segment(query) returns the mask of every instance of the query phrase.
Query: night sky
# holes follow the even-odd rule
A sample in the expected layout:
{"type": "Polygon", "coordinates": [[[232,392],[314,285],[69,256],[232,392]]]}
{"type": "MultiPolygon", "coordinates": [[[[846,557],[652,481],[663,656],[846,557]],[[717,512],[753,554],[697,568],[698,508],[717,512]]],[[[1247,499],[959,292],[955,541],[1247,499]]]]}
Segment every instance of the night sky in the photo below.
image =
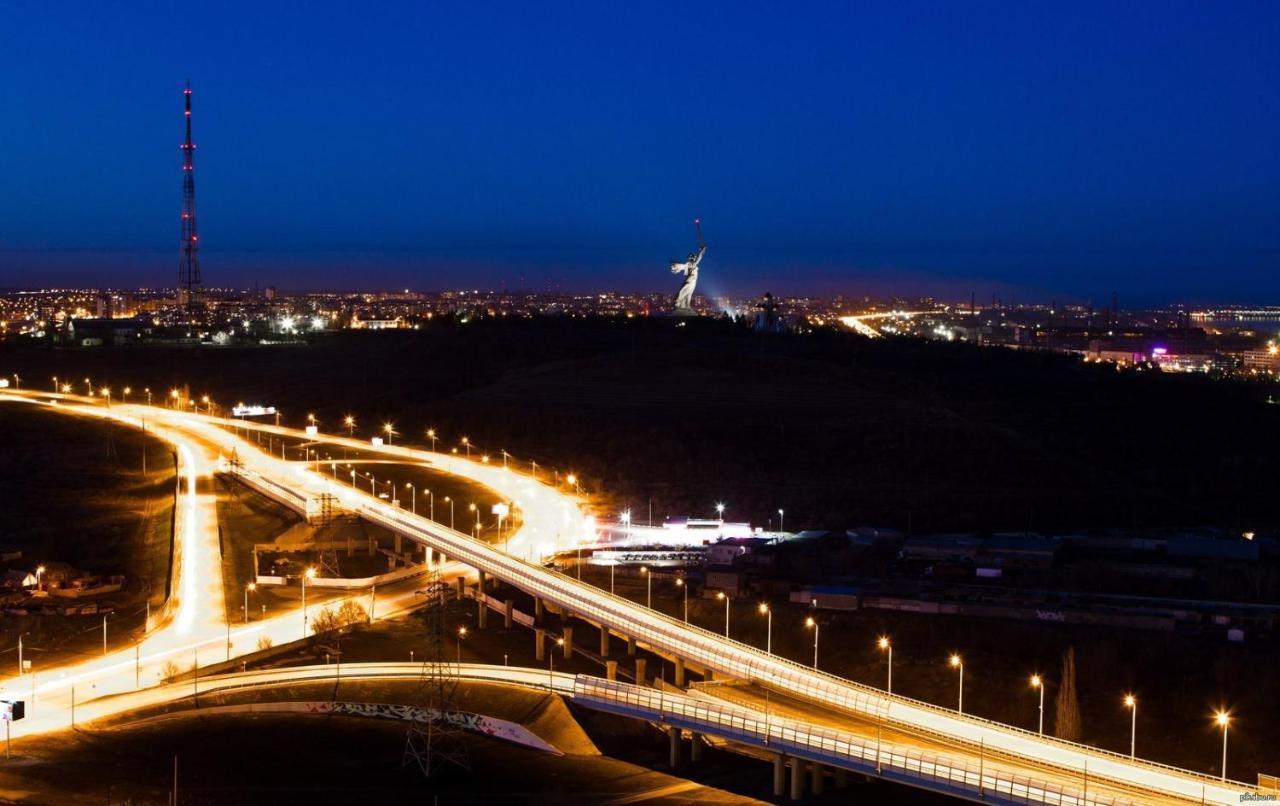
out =
{"type": "Polygon", "coordinates": [[[0,287],[174,285],[176,276],[184,79],[194,87],[197,192],[204,272],[207,285],[275,285],[286,289],[383,287],[672,290],[678,285],[664,264],[694,247],[693,217],[702,217],[710,245],[701,285],[706,291],[970,294],[1105,301],[1116,288],[1122,305],[1176,300],[1280,302],[1280,7],[1276,2],[627,3],[49,3],[0,1],[0,287]]]}

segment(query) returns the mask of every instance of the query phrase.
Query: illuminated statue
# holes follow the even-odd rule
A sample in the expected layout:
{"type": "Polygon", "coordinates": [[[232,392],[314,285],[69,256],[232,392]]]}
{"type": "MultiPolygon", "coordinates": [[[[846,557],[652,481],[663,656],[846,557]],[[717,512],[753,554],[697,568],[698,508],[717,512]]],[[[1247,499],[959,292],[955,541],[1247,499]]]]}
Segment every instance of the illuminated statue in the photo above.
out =
{"type": "Polygon", "coordinates": [[[700,220],[694,220],[698,235],[699,247],[697,253],[690,253],[686,261],[671,261],[670,268],[672,273],[685,275],[684,281],[675,298],[675,310],[677,314],[692,314],[692,299],[697,283],[699,265],[706,251],[706,246],[703,240],[700,224],[700,220]]]}

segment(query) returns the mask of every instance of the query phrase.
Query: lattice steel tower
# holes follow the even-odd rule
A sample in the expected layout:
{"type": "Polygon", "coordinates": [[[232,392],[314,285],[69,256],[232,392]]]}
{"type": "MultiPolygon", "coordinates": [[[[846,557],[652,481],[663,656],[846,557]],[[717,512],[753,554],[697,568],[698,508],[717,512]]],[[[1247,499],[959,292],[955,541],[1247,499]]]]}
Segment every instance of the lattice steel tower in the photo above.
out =
{"type": "Polygon", "coordinates": [[[183,204],[181,216],[181,246],[179,270],[179,295],[189,310],[200,307],[202,286],[198,254],[198,235],[196,217],[194,175],[194,154],[195,146],[192,142],[191,129],[191,91],[189,82],[184,90],[185,112],[185,141],[181,147],[183,154],[183,204]]]}

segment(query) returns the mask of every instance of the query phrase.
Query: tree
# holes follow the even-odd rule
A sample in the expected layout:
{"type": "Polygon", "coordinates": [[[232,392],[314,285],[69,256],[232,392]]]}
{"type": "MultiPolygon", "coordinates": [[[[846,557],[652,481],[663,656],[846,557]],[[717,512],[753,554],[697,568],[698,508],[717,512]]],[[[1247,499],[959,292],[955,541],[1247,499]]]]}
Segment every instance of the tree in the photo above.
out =
{"type": "Polygon", "coordinates": [[[1081,736],[1081,718],[1076,687],[1076,677],[1074,647],[1069,647],[1064,653],[1063,658],[1061,679],[1056,698],[1055,734],[1059,738],[1070,741],[1078,741],[1081,736]]]}
{"type": "Polygon", "coordinates": [[[312,629],[315,636],[344,629],[350,626],[367,622],[368,618],[366,610],[355,601],[347,600],[342,603],[336,611],[330,607],[326,607],[320,610],[311,621],[312,629]]]}

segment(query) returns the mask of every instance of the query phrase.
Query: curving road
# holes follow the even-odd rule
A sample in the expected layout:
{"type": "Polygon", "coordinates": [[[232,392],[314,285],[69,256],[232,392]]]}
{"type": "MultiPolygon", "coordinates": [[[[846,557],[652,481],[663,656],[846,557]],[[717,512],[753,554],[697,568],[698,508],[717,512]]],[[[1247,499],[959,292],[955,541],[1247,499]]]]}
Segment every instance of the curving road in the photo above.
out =
{"type": "MultiPolygon", "coordinates": [[[[69,398],[59,402],[60,408],[92,416],[108,416],[136,425],[145,417],[157,433],[190,450],[197,463],[236,457],[244,482],[304,511],[317,496],[332,495],[345,509],[446,554],[450,559],[510,583],[577,616],[633,638],[657,652],[830,709],[837,709],[881,725],[900,727],[939,751],[969,752],[979,747],[1025,769],[1029,780],[1059,778],[1073,782],[1084,779],[1143,794],[1143,801],[1238,803],[1242,793],[1257,793],[1256,787],[1168,767],[1046,737],[905,698],[826,674],[668,617],[543,567],[539,558],[593,538],[593,521],[582,513],[578,498],[513,469],[405,446],[375,446],[359,440],[325,434],[323,441],[431,467],[491,488],[522,510],[523,526],[509,541],[506,552],[325,477],[301,464],[269,456],[234,432],[256,430],[314,443],[302,430],[249,423],[229,423],[211,417],[134,405],[103,406],[69,398]]],[[[176,624],[190,623],[197,634],[218,619],[201,603],[188,618],[185,575],[176,624]]],[[[162,629],[166,642],[181,642],[183,633],[162,629]]],[[[184,528],[183,547],[202,542],[184,528]]],[[[192,505],[200,504],[194,483],[188,482],[192,505]]],[[[200,585],[192,585],[194,602],[203,602],[200,585]]],[[[199,544],[188,557],[201,556],[199,544]]],[[[194,534],[201,534],[198,514],[194,534]]],[[[292,629],[301,627],[293,615],[292,629]]]]}

